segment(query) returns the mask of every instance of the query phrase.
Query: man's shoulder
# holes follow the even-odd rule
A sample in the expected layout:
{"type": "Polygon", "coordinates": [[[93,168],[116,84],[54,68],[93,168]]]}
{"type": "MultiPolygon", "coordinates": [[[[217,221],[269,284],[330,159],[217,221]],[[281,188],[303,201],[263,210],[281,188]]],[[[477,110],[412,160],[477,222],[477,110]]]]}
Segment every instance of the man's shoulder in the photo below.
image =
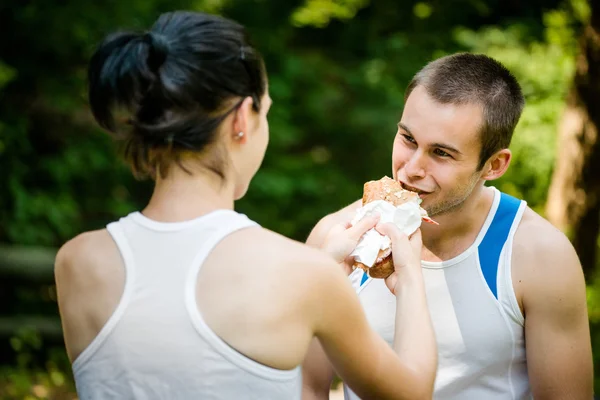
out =
{"type": "Polygon", "coordinates": [[[572,249],[572,245],[566,235],[547,220],[529,207],[526,207],[519,225],[515,234],[515,244],[536,253],[541,251],[551,254],[572,249]]]}
{"type": "Polygon", "coordinates": [[[513,243],[512,259],[517,268],[516,273],[530,281],[545,282],[552,286],[552,282],[559,285],[562,279],[567,280],[570,275],[577,276],[581,274],[581,264],[573,246],[565,234],[544,218],[531,209],[527,208],[516,232],[513,243]]]}

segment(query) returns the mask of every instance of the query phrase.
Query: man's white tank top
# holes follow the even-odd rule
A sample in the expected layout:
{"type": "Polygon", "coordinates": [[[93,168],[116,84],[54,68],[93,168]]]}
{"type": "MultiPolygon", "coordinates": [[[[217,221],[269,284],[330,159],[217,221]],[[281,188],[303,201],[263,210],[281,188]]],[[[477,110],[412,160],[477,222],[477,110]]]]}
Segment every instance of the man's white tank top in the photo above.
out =
{"type": "MultiPolygon", "coordinates": [[[[455,400],[518,400],[531,398],[525,355],[524,320],[514,292],[511,275],[511,260],[514,235],[526,207],[526,203],[503,193],[494,188],[494,200],[485,223],[475,241],[466,251],[454,258],[443,262],[422,262],[427,297],[438,346],[438,368],[435,386],[434,399],[455,400]]],[[[354,270],[350,278],[358,293],[370,324],[391,346],[393,342],[396,298],[389,292],[382,279],[370,279],[360,270],[354,270]]],[[[344,387],[346,400],[359,399],[349,388],[344,387]]]]}
{"type": "Polygon", "coordinates": [[[193,220],[179,223],[163,223],[150,220],[137,211],[107,226],[123,258],[126,274],[123,296],[115,311],[98,335],[73,363],[73,370],[79,398],[83,400],[130,399],[206,400],[221,399],[299,399],[301,394],[301,378],[300,367],[290,370],[273,369],[245,357],[219,338],[204,321],[196,304],[196,283],[200,268],[212,249],[226,236],[241,229],[258,225],[243,215],[229,210],[219,210],[193,220]]]}

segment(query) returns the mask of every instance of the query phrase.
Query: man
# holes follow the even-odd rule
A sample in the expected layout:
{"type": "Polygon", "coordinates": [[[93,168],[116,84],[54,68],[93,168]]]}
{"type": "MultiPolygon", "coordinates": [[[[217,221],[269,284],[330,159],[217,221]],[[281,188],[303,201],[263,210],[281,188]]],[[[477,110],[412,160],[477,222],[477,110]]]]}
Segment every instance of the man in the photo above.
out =
{"type": "MultiPolygon", "coordinates": [[[[566,237],[522,202],[483,183],[501,178],[511,161],[510,140],[525,103],[519,84],[506,68],[488,56],[460,53],[435,60],[418,72],[407,88],[405,106],[393,145],[392,174],[406,188],[420,193],[423,206],[440,225],[422,224],[423,249],[422,262],[429,306],[438,344],[439,362],[434,398],[467,400],[526,399],[592,399],[593,371],[584,279],[577,255],[566,237]]],[[[393,297],[382,280],[366,278],[360,269],[351,274],[371,325],[390,344],[395,324],[393,297]]],[[[327,398],[333,372],[318,342],[314,342],[304,365],[304,399],[327,398]]],[[[342,210],[323,218],[312,231],[307,243],[318,247],[332,227],[347,223],[361,204],[360,200],[342,210]]],[[[357,400],[357,396],[345,387],[346,400],[357,400]]]]}

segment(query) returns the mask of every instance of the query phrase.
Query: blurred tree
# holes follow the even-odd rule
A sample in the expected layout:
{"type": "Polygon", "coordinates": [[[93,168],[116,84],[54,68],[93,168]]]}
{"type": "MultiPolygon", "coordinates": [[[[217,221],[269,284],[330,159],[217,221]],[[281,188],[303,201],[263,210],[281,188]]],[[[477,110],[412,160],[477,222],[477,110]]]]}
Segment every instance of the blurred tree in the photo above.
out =
{"type": "Polygon", "coordinates": [[[579,7],[581,18],[587,21],[580,39],[580,48],[576,64],[576,71],[560,126],[560,138],[559,149],[547,203],[547,215],[551,222],[561,229],[569,232],[576,250],[581,260],[586,278],[590,279],[597,265],[598,245],[597,241],[600,228],[600,180],[598,176],[600,169],[600,141],[598,137],[598,130],[600,126],[600,44],[600,0],[591,0],[589,10],[579,7]]]}

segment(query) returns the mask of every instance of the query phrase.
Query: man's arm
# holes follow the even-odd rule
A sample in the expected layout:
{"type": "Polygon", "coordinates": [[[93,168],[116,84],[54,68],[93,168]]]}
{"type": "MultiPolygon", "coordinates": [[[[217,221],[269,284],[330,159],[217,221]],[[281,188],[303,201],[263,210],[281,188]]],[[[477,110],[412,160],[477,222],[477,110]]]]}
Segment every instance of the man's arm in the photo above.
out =
{"type": "Polygon", "coordinates": [[[523,278],[521,290],[525,319],[526,353],[529,377],[534,399],[591,399],[593,392],[593,371],[591,345],[587,310],[585,281],[579,260],[570,242],[561,232],[552,227],[545,221],[538,221],[527,224],[517,232],[513,257],[519,267],[516,272],[519,280],[523,278]]]}

